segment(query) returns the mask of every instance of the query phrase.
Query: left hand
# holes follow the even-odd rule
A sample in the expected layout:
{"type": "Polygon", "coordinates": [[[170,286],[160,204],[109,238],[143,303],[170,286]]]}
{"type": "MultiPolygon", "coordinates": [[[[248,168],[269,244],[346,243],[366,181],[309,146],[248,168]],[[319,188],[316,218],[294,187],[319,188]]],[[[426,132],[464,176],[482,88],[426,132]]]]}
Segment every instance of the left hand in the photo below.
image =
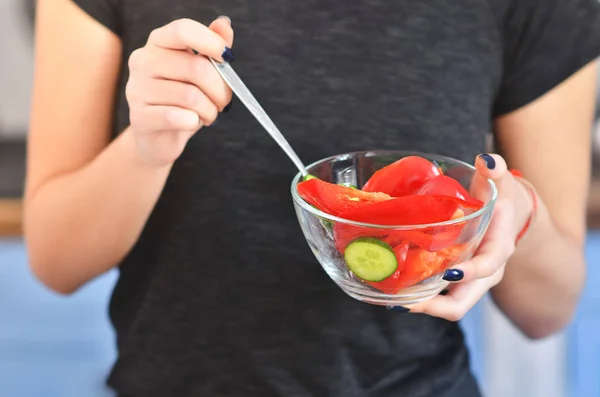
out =
{"type": "MultiPolygon", "coordinates": [[[[412,313],[423,313],[453,321],[459,321],[488,291],[502,280],[506,264],[514,252],[517,236],[530,216],[533,204],[530,192],[508,171],[506,163],[501,156],[484,154],[477,157],[475,164],[477,172],[473,184],[476,188],[484,184],[479,183],[489,178],[494,181],[498,190],[498,195],[492,219],[481,244],[472,258],[446,271],[444,278],[452,282],[449,287],[447,295],[439,295],[427,301],[405,307],[412,313]]],[[[477,191],[471,192],[477,197],[477,191]]]]}

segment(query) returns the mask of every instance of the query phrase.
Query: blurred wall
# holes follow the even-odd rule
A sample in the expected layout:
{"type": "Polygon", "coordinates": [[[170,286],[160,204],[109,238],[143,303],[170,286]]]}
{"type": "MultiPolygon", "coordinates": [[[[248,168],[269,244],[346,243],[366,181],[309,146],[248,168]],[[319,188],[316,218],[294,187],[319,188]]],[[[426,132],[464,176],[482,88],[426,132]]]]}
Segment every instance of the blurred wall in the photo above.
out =
{"type": "Polygon", "coordinates": [[[33,64],[33,49],[30,23],[26,16],[25,9],[25,2],[21,0],[0,0],[0,54],[3,54],[0,58],[0,137],[19,135],[24,135],[27,128],[33,64]]]}
{"type": "MultiPolygon", "coordinates": [[[[9,136],[23,136],[27,128],[29,103],[32,83],[31,79],[33,70],[33,51],[31,23],[27,14],[34,0],[0,0],[0,54],[4,55],[0,63],[0,137],[9,136]]],[[[596,131],[597,137],[594,142],[600,153],[600,124],[596,131]]],[[[600,92],[600,78],[597,85],[600,92]]]]}

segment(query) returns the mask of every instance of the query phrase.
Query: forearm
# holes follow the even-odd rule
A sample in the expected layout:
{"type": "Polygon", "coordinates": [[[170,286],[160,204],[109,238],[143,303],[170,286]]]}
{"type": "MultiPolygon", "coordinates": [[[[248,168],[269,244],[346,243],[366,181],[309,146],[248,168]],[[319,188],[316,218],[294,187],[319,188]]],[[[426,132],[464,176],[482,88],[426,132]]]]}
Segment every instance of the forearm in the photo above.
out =
{"type": "Polygon", "coordinates": [[[585,275],[585,262],[581,245],[576,240],[559,229],[553,221],[545,205],[540,201],[535,220],[531,225],[528,233],[519,244],[515,253],[507,265],[503,280],[492,291],[494,300],[506,315],[527,335],[533,338],[541,338],[558,330],[569,322],[573,314],[584,283],[585,275]]]}
{"type": "Polygon", "coordinates": [[[136,242],[163,188],[171,167],[153,168],[142,163],[137,156],[132,135],[127,129],[90,163],[81,169],[54,177],[41,185],[26,198],[25,215],[25,233],[31,266],[38,278],[52,289],[64,293],[72,292],[88,281],[117,265],[136,242]]]}

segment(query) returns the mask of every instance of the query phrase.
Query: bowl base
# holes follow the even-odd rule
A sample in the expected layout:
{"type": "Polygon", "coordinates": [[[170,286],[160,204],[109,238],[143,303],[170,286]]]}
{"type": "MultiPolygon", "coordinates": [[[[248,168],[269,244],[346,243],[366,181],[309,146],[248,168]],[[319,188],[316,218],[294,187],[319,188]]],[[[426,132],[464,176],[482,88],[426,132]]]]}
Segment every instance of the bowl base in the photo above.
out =
{"type": "Polygon", "coordinates": [[[440,279],[431,281],[401,290],[397,295],[385,295],[375,296],[378,294],[369,293],[362,288],[358,288],[354,285],[346,284],[340,286],[349,296],[362,302],[374,305],[387,306],[403,306],[416,304],[430,299],[436,296],[446,288],[450,282],[440,279]]]}

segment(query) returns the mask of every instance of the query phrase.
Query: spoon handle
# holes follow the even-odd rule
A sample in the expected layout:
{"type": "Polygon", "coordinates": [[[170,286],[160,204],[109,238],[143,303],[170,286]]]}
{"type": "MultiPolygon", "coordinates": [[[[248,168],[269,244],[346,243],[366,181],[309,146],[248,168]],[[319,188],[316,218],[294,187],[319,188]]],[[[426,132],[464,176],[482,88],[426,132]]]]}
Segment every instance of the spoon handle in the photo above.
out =
{"type": "Polygon", "coordinates": [[[279,130],[237,74],[233,69],[228,62],[220,63],[209,57],[209,59],[223,79],[241,101],[264,128],[283,150],[296,166],[303,176],[309,175],[308,172],[300,159],[279,130]]]}

